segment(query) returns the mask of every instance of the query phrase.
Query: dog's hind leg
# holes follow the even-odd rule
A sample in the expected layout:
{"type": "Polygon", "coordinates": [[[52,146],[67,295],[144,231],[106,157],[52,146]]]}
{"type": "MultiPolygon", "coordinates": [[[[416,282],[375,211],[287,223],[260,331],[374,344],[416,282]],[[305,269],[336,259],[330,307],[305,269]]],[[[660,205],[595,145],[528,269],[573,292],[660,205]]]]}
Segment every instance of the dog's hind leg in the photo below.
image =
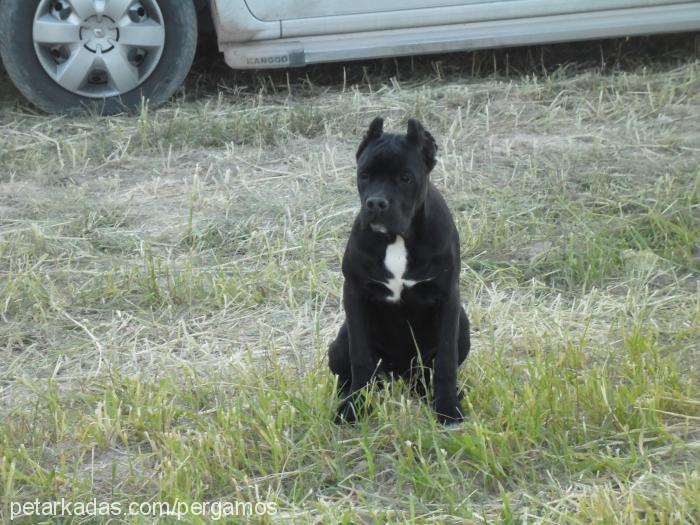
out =
{"type": "MultiPolygon", "coordinates": [[[[464,362],[470,350],[470,338],[469,329],[470,327],[468,318],[464,308],[461,308],[459,321],[458,344],[458,366],[464,362]]],[[[461,403],[465,396],[464,390],[460,389],[458,391],[458,399],[461,403]]]]}
{"type": "Polygon", "coordinates": [[[330,370],[338,377],[338,394],[341,399],[350,395],[350,390],[352,378],[351,371],[351,365],[349,351],[349,341],[347,325],[345,322],[341,327],[335,340],[330,344],[328,353],[330,370]]]}
{"type": "Polygon", "coordinates": [[[470,327],[467,315],[463,307],[460,310],[458,333],[458,365],[460,365],[466,358],[470,350],[470,338],[469,329],[470,327]]]}
{"type": "Polygon", "coordinates": [[[421,398],[425,398],[429,397],[432,387],[432,376],[434,363],[432,358],[427,362],[423,362],[419,356],[412,360],[410,369],[402,375],[403,379],[410,385],[412,392],[421,398]]]}

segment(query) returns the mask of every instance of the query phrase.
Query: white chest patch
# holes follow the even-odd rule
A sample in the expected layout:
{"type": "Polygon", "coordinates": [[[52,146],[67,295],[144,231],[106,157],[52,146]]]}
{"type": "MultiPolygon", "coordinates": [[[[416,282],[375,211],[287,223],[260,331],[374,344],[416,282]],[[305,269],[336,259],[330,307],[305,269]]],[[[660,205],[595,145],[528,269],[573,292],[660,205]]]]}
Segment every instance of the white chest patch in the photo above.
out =
{"type": "Polygon", "coordinates": [[[409,288],[416,284],[418,281],[403,279],[403,275],[405,274],[407,265],[407,252],[403,237],[397,235],[395,242],[387,246],[384,262],[385,267],[393,276],[383,284],[391,291],[391,295],[386,298],[390,302],[399,302],[403,288],[405,287],[409,288]]]}

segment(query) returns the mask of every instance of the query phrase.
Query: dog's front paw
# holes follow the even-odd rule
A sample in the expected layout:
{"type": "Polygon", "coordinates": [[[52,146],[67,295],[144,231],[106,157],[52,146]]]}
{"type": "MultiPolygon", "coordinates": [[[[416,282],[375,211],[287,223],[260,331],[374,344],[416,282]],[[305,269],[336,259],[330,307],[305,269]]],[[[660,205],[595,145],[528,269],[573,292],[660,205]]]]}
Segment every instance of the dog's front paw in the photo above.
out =
{"type": "Polygon", "coordinates": [[[357,422],[358,412],[357,408],[351,397],[346,399],[342,400],[338,408],[335,420],[335,424],[349,423],[351,424],[357,422]]]}
{"type": "Polygon", "coordinates": [[[338,423],[355,423],[358,419],[366,417],[369,414],[371,403],[367,396],[367,391],[363,389],[360,389],[346,397],[342,398],[339,405],[335,421],[338,423]]]}
{"type": "Polygon", "coordinates": [[[450,426],[459,424],[463,421],[464,417],[462,410],[458,402],[454,400],[446,401],[437,400],[435,408],[439,422],[444,425],[450,426]]]}

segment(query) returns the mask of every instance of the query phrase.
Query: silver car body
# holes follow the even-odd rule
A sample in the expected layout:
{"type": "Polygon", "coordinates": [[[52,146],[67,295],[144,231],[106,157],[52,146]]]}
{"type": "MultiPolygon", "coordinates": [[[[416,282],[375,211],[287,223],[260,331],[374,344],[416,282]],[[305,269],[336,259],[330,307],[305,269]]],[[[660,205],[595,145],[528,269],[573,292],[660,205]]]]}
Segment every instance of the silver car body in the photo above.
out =
{"type": "Polygon", "coordinates": [[[392,0],[211,0],[212,13],[220,47],[228,64],[234,68],[277,68],[336,61],[547,43],[633,35],[700,30],[700,1],[652,0],[392,0]]]}

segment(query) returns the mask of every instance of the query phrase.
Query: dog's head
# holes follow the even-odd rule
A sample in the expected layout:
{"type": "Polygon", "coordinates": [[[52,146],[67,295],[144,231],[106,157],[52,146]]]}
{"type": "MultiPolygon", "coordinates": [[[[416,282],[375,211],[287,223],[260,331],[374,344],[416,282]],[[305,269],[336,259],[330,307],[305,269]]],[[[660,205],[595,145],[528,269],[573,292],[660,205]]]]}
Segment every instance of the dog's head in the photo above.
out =
{"type": "Polygon", "coordinates": [[[403,234],[409,229],[416,212],[422,208],[427,193],[429,174],[436,163],[437,146],[433,137],[417,120],[409,119],[406,135],[383,133],[383,118],[377,117],[371,123],[356,153],[357,167],[357,183],[361,204],[360,220],[362,227],[384,233],[403,234]]]}

